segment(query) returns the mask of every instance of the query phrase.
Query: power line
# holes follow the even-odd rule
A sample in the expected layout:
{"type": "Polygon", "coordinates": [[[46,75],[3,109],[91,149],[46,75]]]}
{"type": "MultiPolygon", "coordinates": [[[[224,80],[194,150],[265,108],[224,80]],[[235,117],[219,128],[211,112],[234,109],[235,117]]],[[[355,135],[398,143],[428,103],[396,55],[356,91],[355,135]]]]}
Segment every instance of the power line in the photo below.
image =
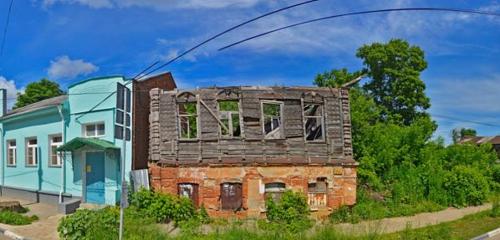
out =
{"type": "MultiPolygon", "coordinates": [[[[264,14],[241,23],[230,28],[211,37],[204,41],[185,51],[163,64],[144,74],[142,74],[148,70],[144,70],[139,74],[137,76],[141,75],[146,76],[154,72],[158,71],[158,70],[167,66],[173,62],[189,53],[211,41],[221,36],[234,30],[247,24],[270,15],[286,10],[314,2],[319,1],[320,0],[309,0],[302,2],[296,4],[284,7],[264,14]]],[[[155,63],[147,67],[150,68],[157,64],[155,63]]]]}
{"type": "Polygon", "coordinates": [[[4,28],[2,41],[0,49],[0,57],[3,56],[3,52],[6,39],[7,31],[10,20],[10,17],[14,0],[11,0],[8,10],[6,21],[5,27],[4,28]]]}
{"type": "Polygon", "coordinates": [[[375,13],[387,12],[406,11],[436,11],[455,12],[475,14],[488,15],[493,16],[500,17],[500,13],[463,9],[441,8],[420,7],[417,8],[397,8],[383,9],[363,11],[345,13],[328,16],[309,20],[281,27],[259,34],[255,35],[233,43],[218,49],[218,51],[221,51],[248,41],[257,38],[276,32],[286,29],[298,26],[316,22],[330,19],[348,16],[368,14],[375,13]]]}
{"type": "Polygon", "coordinates": [[[493,127],[500,127],[500,124],[496,124],[483,122],[479,121],[463,119],[450,116],[443,115],[439,114],[431,114],[432,117],[434,117],[451,120],[458,122],[465,122],[472,123],[480,125],[488,126],[493,127]]]}

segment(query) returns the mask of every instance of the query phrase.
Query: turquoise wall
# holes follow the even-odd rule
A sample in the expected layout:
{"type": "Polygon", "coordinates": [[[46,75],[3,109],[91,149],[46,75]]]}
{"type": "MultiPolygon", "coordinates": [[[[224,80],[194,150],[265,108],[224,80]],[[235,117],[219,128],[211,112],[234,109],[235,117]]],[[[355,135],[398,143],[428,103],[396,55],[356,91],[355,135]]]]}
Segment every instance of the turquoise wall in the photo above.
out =
{"type": "MultiPolygon", "coordinates": [[[[49,136],[55,134],[62,134],[62,123],[56,106],[46,110],[41,110],[2,120],[0,124],[4,134],[2,152],[5,186],[59,193],[61,186],[61,167],[49,167],[49,136]],[[37,167],[25,167],[25,141],[26,137],[37,137],[39,150],[39,163],[37,167]],[[17,162],[16,167],[7,167],[6,140],[16,139],[17,147],[17,162]]],[[[123,77],[107,77],[105,78],[90,79],[70,86],[68,90],[68,98],[63,105],[63,113],[65,120],[64,141],[67,142],[77,137],[83,137],[85,123],[105,123],[105,135],[99,138],[112,142],[121,149],[123,142],[114,138],[114,129],[117,83],[126,83],[123,77]]],[[[85,167],[85,153],[93,149],[81,149],[65,155],[65,166],[64,191],[75,196],[83,197],[82,190],[84,186],[85,167]]],[[[119,201],[120,193],[120,151],[107,151],[105,155],[105,199],[107,204],[114,204],[119,201]]],[[[131,170],[132,149],[131,141],[127,141],[126,173],[127,181],[131,170]]],[[[126,87],[131,88],[131,83],[126,87]]]]}

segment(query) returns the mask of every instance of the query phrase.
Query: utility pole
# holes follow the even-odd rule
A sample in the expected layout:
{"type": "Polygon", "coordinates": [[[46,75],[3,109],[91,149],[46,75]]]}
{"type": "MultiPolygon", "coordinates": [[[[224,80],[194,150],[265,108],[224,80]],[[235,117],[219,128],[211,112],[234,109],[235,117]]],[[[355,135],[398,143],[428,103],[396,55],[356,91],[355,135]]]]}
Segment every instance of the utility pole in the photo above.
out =
{"type": "Polygon", "coordinates": [[[127,127],[127,112],[131,109],[127,109],[132,106],[128,105],[129,100],[131,99],[127,99],[127,89],[124,85],[121,92],[116,94],[123,94],[123,116],[122,143],[121,162],[120,166],[121,180],[121,187],[120,210],[119,234],[119,240],[123,240],[124,222],[124,210],[126,206],[127,202],[127,186],[125,178],[126,153],[127,131],[126,133],[127,127]]]}

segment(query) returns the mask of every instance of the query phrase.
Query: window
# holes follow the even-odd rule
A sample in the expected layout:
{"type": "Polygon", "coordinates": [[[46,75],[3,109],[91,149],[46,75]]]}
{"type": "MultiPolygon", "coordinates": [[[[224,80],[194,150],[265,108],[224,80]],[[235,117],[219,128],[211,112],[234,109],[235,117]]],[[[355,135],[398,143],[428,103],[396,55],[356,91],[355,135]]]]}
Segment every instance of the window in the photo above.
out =
{"type": "Polygon", "coordinates": [[[304,115],[304,123],[305,135],[306,141],[324,141],[323,114],[323,109],[321,105],[317,104],[305,104],[303,109],[304,115]]]}
{"type": "Polygon", "coordinates": [[[235,211],[239,210],[242,206],[242,184],[240,183],[223,183],[221,186],[221,200],[222,210],[231,210],[235,211]]]}
{"type": "Polygon", "coordinates": [[[33,139],[27,139],[26,144],[26,165],[29,166],[36,166],[38,162],[38,150],[37,139],[35,138],[31,138],[33,139]]]}
{"type": "Polygon", "coordinates": [[[266,139],[278,139],[282,138],[282,112],[283,102],[263,102],[262,105],[263,127],[263,131],[266,139]]]}
{"type": "Polygon", "coordinates": [[[7,151],[8,157],[7,155],[8,162],[6,163],[10,166],[14,166],[16,165],[17,153],[16,141],[14,140],[10,140],[8,141],[7,142],[7,151]]]}
{"type": "Polygon", "coordinates": [[[316,182],[308,184],[308,202],[309,206],[314,207],[328,206],[327,205],[327,185],[326,178],[318,178],[316,182]]]}
{"type": "Polygon", "coordinates": [[[241,133],[239,107],[239,101],[219,101],[219,118],[226,128],[220,125],[220,130],[221,136],[226,137],[240,137],[241,133]]]}
{"type": "Polygon", "coordinates": [[[57,135],[55,136],[51,136],[50,139],[50,145],[49,160],[50,158],[49,165],[52,166],[60,166],[61,164],[61,157],[58,153],[56,149],[62,145],[62,137],[61,135],[57,135]]]}
{"type": "Polygon", "coordinates": [[[198,131],[197,108],[197,103],[193,102],[188,103],[182,103],[178,105],[179,115],[179,119],[180,139],[196,139],[198,136],[198,131]]]}
{"type": "Polygon", "coordinates": [[[84,136],[87,137],[100,137],[105,135],[105,124],[103,123],[91,123],[93,124],[88,124],[84,125],[84,136]]]}
{"type": "Polygon", "coordinates": [[[271,183],[265,184],[265,198],[268,199],[270,198],[274,200],[272,201],[279,202],[281,199],[282,195],[285,191],[286,190],[285,185],[284,183],[280,183],[276,182],[278,183],[271,183]]]}
{"type": "Polygon", "coordinates": [[[182,184],[178,184],[178,195],[181,197],[185,197],[191,199],[191,200],[197,207],[198,201],[198,184],[188,183],[180,183],[182,184]]]}

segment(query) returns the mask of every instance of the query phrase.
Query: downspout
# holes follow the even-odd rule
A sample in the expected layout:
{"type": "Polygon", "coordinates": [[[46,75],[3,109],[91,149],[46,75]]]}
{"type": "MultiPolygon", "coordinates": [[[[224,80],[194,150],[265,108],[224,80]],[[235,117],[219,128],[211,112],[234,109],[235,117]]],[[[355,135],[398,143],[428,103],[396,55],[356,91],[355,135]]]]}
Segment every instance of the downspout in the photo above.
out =
{"type": "MultiPolygon", "coordinates": [[[[63,203],[63,196],[65,185],[65,156],[66,156],[65,152],[62,152],[61,155],[61,187],[59,195],[59,203],[63,203]]],[[[61,132],[62,142],[64,145],[65,141],[65,120],[62,111],[62,106],[60,105],[57,106],[59,114],[61,118],[61,124],[62,122],[61,129],[62,130],[61,132]]]]}
{"type": "Polygon", "coordinates": [[[4,157],[5,150],[4,145],[4,137],[3,124],[2,127],[0,129],[0,135],[1,147],[0,145],[1,151],[1,179],[2,177],[1,182],[0,195],[3,196],[3,192],[5,176],[5,168],[4,170],[5,164],[5,160],[6,156],[4,157]]]}

